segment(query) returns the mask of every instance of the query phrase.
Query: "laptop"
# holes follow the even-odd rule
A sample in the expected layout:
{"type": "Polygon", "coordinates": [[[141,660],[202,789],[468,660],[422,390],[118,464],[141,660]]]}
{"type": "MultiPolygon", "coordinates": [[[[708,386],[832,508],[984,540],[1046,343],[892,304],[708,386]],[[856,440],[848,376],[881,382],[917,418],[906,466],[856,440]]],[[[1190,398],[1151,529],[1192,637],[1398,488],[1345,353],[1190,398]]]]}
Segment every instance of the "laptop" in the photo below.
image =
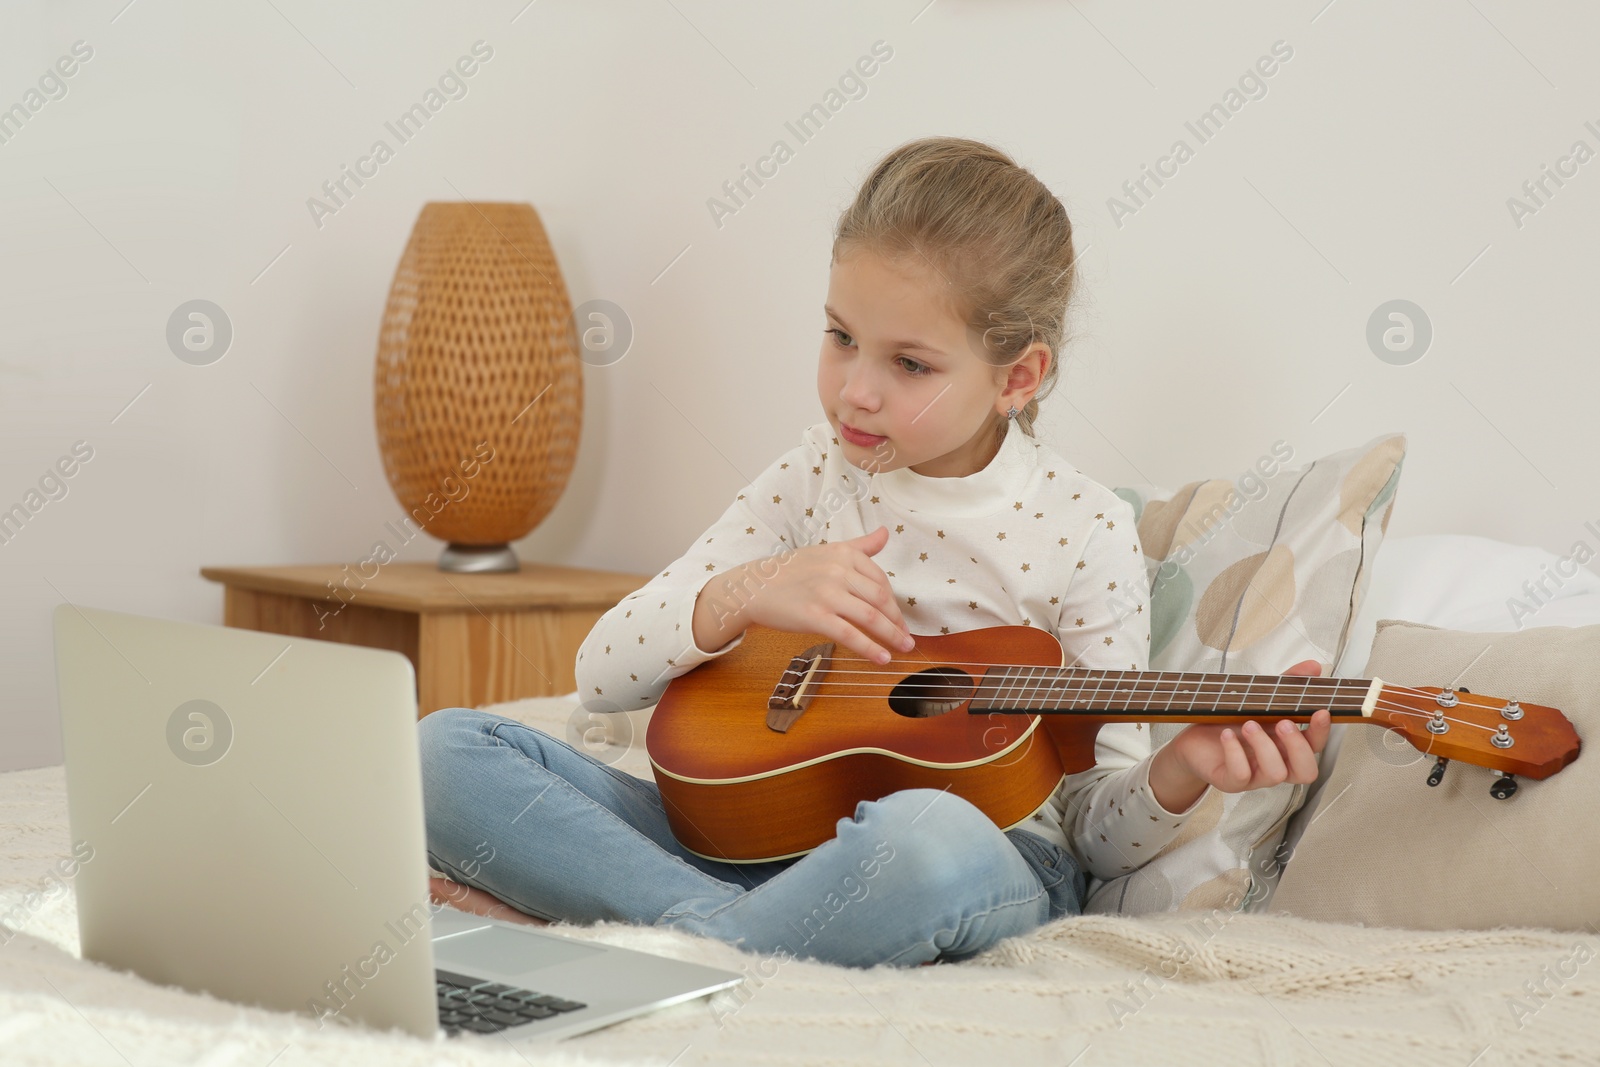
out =
{"type": "Polygon", "coordinates": [[[564,1038],[739,984],[741,974],[570,937],[433,904],[428,894],[414,666],[398,652],[67,605],[54,612],[54,639],[71,834],[80,865],[75,881],[82,956],[150,979],[246,1004],[304,1014],[321,1025],[356,1024],[418,1035],[497,1034],[517,1044],[564,1038]]]}

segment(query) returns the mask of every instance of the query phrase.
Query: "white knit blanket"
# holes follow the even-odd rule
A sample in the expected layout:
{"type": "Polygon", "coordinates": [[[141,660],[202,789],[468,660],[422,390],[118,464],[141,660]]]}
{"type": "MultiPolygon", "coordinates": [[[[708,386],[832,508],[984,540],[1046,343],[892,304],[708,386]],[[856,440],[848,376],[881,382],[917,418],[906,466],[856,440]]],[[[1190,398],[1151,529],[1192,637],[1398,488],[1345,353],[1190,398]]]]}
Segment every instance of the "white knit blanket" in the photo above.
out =
{"type": "MultiPolygon", "coordinates": [[[[0,912],[18,919],[17,929],[0,931],[0,1063],[286,1067],[437,1064],[677,1064],[1045,1065],[1144,1064],[1470,1065],[1600,1063],[1600,938],[1539,930],[1427,933],[1314,923],[1284,917],[1196,912],[1139,918],[1100,916],[1062,919],[957,965],[862,971],[798,961],[783,963],[683,933],[608,923],[561,933],[746,972],[744,986],[524,1054],[494,1035],[432,1041],[343,1028],[319,1031],[302,1016],[245,1008],[79,960],[74,899],[49,879],[56,861],[70,852],[62,767],[0,773],[0,912]]],[[[573,699],[547,697],[493,708],[564,737],[573,699]]],[[[618,766],[644,772],[642,728],[618,766]]]]}

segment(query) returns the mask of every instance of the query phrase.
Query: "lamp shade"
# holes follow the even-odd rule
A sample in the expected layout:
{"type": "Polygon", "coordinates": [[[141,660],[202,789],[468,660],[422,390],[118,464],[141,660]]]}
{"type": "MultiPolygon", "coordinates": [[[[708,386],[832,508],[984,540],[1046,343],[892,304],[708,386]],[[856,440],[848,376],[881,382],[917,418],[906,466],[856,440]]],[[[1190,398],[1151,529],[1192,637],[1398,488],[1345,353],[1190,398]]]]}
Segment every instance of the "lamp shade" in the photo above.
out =
{"type": "Polygon", "coordinates": [[[439,564],[445,570],[517,570],[518,563],[508,544],[526,534],[547,516],[563,493],[574,465],[581,427],[582,375],[568,292],[537,212],[526,203],[429,202],[422,208],[395,272],[382,321],[375,365],[375,416],[378,444],[388,482],[413,521],[449,544],[439,564]]]}

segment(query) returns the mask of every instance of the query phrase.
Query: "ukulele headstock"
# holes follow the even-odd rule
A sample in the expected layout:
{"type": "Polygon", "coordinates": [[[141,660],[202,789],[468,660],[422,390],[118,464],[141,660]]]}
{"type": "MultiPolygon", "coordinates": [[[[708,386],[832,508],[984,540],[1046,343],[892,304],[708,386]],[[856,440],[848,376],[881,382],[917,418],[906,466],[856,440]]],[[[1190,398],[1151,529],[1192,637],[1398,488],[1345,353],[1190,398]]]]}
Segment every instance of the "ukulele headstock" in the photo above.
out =
{"type": "Polygon", "coordinates": [[[1437,786],[1446,762],[1453,760],[1488,768],[1503,776],[1490,793],[1498,799],[1509,797],[1516,789],[1514,774],[1539,780],[1555,774],[1578,757],[1582,744],[1571,722],[1557,708],[1475,693],[1463,687],[1401,686],[1385,683],[1371,719],[1401,733],[1416,749],[1439,760],[1427,782],[1437,786]]]}

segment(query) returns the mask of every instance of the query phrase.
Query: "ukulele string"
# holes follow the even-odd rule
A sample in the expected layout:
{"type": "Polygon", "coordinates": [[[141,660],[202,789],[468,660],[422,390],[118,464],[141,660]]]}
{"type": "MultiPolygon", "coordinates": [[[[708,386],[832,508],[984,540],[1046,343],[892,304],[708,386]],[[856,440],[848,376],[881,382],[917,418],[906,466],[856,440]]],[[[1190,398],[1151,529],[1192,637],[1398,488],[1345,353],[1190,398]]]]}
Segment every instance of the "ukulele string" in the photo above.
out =
{"type": "MultiPolygon", "coordinates": [[[[1263,685],[1281,686],[1281,678],[1305,678],[1304,682],[1293,683],[1309,691],[1317,689],[1348,691],[1351,683],[1370,679],[1342,679],[1327,677],[1296,675],[1272,675],[1240,674],[1229,677],[1255,679],[1267,678],[1273,681],[1252,681],[1245,683],[1247,688],[1263,685]]],[[[1059,670],[1065,669],[1094,670],[1100,669],[1046,667],[1036,664],[997,663],[974,661],[908,661],[913,662],[932,662],[932,666],[959,666],[1059,670]]],[[[1120,680],[1109,676],[1123,675],[1158,676],[1151,684],[1158,687],[1163,684],[1176,684],[1182,678],[1175,678],[1166,683],[1160,676],[1167,674],[1207,673],[1203,672],[1127,671],[1105,670],[1101,672],[1106,677],[1097,684],[1097,688],[1104,686],[1106,682],[1120,680]]],[[[830,667],[817,672],[813,677],[834,674],[856,674],[906,679],[906,674],[898,671],[830,667]]],[[[1383,690],[1421,697],[1434,696],[1419,688],[1384,682],[1383,690]]],[[[1020,687],[1025,691],[1031,687],[1040,690],[1057,687],[1040,685],[1040,679],[1028,679],[1023,682],[1009,684],[1000,688],[1005,691],[1020,687]]],[[[1482,708],[1486,710],[1498,710],[1496,706],[1458,697],[1458,705],[1482,708]]],[[[1163,691],[1159,689],[1149,691],[1138,689],[1144,682],[1134,681],[1135,693],[1151,692],[1158,695],[1163,691]]],[[[1198,684],[1203,687],[1233,684],[1224,682],[1203,682],[1198,684]]],[[[1086,682],[1077,687],[1080,692],[1090,683],[1086,682]]],[[[899,683],[866,683],[895,685],[899,683]]]]}
{"type": "MultiPolygon", "coordinates": [[[[862,674],[901,677],[897,672],[881,671],[863,671],[843,669],[828,669],[813,675],[807,687],[840,686],[850,689],[851,693],[816,693],[814,699],[845,698],[859,694],[859,690],[874,688],[900,688],[912,696],[922,696],[929,699],[940,697],[948,698],[950,686],[933,682],[924,683],[910,682],[854,683],[850,682],[818,680],[824,674],[862,674]]],[[[1067,692],[1062,686],[1035,684],[1037,680],[1028,680],[1027,684],[1020,682],[997,687],[993,693],[998,696],[1023,698],[1042,694],[1048,696],[1092,700],[1099,694],[1086,692],[1087,685],[1076,686],[1074,692],[1067,692]]],[[[1156,688],[1142,689],[1136,687],[1130,695],[1156,697],[1167,695],[1169,707],[1173,700],[1183,694],[1191,699],[1214,698],[1219,700],[1232,694],[1225,690],[1215,692],[1207,691],[1207,687],[1227,686],[1231,683],[1213,682],[1199,683],[1201,691],[1190,693],[1186,690],[1163,690],[1159,687],[1162,683],[1158,680],[1152,683],[1156,688]]],[[[1359,710],[1365,704],[1365,695],[1356,700],[1356,694],[1348,692],[1348,685],[1342,692],[1330,693],[1324,688],[1321,698],[1303,699],[1298,703],[1307,703],[1348,712],[1359,710]],[[1346,698],[1341,701],[1338,697],[1342,695],[1346,698]]],[[[1381,695],[1374,705],[1392,714],[1412,714],[1427,718],[1432,716],[1414,709],[1407,705],[1381,695]]],[[[1305,677],[1308,681],[1302,690],[1317,693],[1309,683],[1320,682],[1325,686],[1337,686],[1340,681],[1350,682],[1354,680],[1318,679],[1313,676],[1299,676],[1285,675],[1284,677],[1305,677]]],[[[1474,726],[1487,731],[1493,728],[1484,725],[1446,715],[1444,721],[1474,726]]],[[[1424,696],[1429,695],[1405,686],[1393,686],[1396,691],[1410,691],[1424,696]]],[[[1465,706],[1491,708],[1491,705],[1462,701],[1465,706]]],[[[1242,699],[1247,700],[1264,694],[1245,694],[1242,699]]],[[[1269,684],[1264,682],[1248,683],[1247,687],[1269,684]]],[[[1252,678],[1280,676],[1241,675],[1252,678]]],[[[994,666],[1027,666],[1021,665],[994,664],[994,666]]],[[[1139,672],[1159,674],[1172,672],[1139,672]]],[[[1131,714],[1136,710],[1131,708],[1126,711],[1131,714]]],[[[1095,689],[1103,687],[1103,681],[1095,689]]],[[[1270,717],[1270,712],[1261,717],[1270,717]]],[[[1385,689],[1390,688],[1385,682],[1385,689]]]]}

